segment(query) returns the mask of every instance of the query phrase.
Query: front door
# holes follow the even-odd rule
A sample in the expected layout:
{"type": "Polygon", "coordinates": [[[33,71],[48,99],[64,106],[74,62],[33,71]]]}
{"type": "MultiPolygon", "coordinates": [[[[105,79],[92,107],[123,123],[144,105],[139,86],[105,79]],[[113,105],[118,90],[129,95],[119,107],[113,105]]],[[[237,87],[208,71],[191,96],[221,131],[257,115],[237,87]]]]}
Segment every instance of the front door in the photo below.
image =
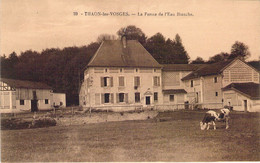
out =
{"type": "Polygon", "coordinates": [[[146,105],[150,105],[151,104],[150,100],[150,96],[146,96],[146,105]]]}
{"type": "Polygon", "coordinates": [[[31,100],[31,112],[39,111],[38,110],[38,104],[37,106],[38,100],[31,100]]]}
{"type": "Polygon", "coordinates": [[[244,100],[244,111],[247,112],[247,100],[244,100]]]}

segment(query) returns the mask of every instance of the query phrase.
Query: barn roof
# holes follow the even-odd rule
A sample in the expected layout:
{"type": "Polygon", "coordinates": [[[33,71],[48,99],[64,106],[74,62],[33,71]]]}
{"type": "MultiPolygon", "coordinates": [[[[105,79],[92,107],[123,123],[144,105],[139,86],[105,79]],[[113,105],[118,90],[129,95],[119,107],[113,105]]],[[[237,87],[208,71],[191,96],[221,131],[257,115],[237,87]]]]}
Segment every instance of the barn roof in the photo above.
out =
{"type": "Polygon", "coordinates": [[[260,84],[255,83],[251,82],[247,83],[232,83],[221,89],[224,91],[229,90],[233,90],[238,92],[246,96],[251,99],[260,99],[260,84]]]}
{"type": "Polygon", "coordinates": [[[206,64],[162,64],[164,72],[165,71],[193,71],[197,70],[197,69],[208,65],[206,64]]]}
{"type": "Polygon", "coordinates": [[[237,60],[239,60],[243,62],[252,68],[257,71],[257,69],[256,69],[247,63],[242,60],[238,57],[237,58],[223,61],[217,62],[218,63],[209,64],[205,66],[200,67],[196,70],[189,74],[183,78],[181,79],[183,80],[187,80],[197,78],[202,76],[215,75],[222,73],[224,69],[230,65],[237,60]]]}
{"type": "Polygon", "coordinates": [[[189,74],[183,78],[181,79],[183,80],[187,80],[197,78],[202,76],[213,75],[220,74],[225,68],[239,58],[235,58],[237,59],[232,59],[224,61],[216,62],[218,63],[209,64],[205,66],[201,67],[189,74]]]}
{"type": "Polygon", "coordinates": [[[10,86],[16,88],[21,88],[36,89],[52,89],[51,87],[44,83],[38,82],[27,81],[23,80],[19,80],[11,79],[1,78],[0,80],[10,86]]]}
{"type": "Polygon", "coordinates": [[[127,40],[126,43],[126,47],[124,48],[121,40],[107,40],[103,41],[99,48],[91,60],[88,65],[88,67],[139,67],[160,68],[162,67],[152,56],[137,40],[127,40]]]}

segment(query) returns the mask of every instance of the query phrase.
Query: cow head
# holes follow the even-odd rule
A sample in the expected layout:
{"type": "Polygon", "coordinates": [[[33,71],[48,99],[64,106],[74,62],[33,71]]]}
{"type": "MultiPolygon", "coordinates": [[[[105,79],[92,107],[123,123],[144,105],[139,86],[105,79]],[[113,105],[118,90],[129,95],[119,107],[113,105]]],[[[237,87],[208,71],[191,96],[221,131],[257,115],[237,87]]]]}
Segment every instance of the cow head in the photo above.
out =
{"type": "Polygon", "coordinates": [[[207,127],[207,123],[200,122],[200,126],[201,130],[205,130],[207,127]]]}

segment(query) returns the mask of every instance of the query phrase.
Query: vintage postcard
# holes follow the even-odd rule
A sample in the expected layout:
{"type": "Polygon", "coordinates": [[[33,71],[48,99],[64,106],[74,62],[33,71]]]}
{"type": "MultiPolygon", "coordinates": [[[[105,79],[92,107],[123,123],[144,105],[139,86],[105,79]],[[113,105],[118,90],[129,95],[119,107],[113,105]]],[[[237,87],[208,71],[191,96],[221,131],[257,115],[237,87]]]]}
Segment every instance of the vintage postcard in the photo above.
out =
{"type": "Polygon", "coordinates": [[[1,130],[1,162],[175,162],[260,161],[259,139],[260,101],[260,1],[252,0],[215,0],[211,1],[199,0],[176,1],[166,0],[104,0],[1,0],[0,5],[0,53],[1,57],[0,100],[1,130]]]}

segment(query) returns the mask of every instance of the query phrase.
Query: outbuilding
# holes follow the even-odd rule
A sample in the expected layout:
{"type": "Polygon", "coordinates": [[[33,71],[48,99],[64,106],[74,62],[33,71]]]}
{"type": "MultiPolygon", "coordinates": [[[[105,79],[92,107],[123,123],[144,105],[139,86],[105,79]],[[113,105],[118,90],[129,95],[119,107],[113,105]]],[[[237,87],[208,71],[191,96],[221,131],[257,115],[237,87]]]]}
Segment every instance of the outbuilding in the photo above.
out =
{"type": "Polygon", "coordinates": [[[234,83],[230,84],[222,89],[223,93],[224,104],[228,106],[232,106],[233,108],[233,110],[251,112],[260,112],[260,84],[251,82],[247,83],[234,83]]]}

